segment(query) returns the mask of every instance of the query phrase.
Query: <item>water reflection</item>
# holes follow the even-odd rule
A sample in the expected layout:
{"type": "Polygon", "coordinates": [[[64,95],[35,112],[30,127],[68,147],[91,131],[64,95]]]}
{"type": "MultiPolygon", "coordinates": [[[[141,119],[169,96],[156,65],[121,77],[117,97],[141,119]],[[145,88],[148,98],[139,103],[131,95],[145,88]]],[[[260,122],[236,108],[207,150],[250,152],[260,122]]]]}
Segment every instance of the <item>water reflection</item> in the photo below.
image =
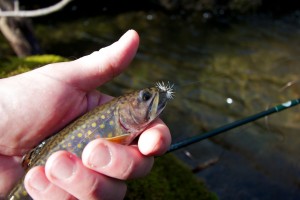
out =
{"type": "MultiPolygon", "coordinates": [[[[82,25],[81,21],[72,27],[73,33],[68,33],[69,39],[73,44],[85,44],[81,49],[53,53],[79,55],[106,45],[113,41],[128,29],[132,28],[138,31],[141,37],[141,45],[135,60],[129,70],[101,89],[111,94],[118,95],[133,88],[139,88],[151,86],[157,81],[169,81],[175,84],[176,96],[163,114],[163,118],[169,126],[172,132],[174,142],[187,137],[207,131],[286,101],[299,97],[300,51],[300,45],[299,28],[289,21],[264,19],[247,20],[247,23],[225,24],[221,26],[206,25],[202,23],[202,17],[195,16],[188,19],[181,19],[175,16],[171,17],[158,13],[149,13],[140,12],[123,14],[115,17],[90,19],[82,25]]],[[[220,199],[300,199],[300,166],[299,107],[291,109],[236,129],[176,152],[176,155],[193,168],[212,159],[219,158],[217,162],[205,169],[200,171],[196,174],[205,180],[209,187],[219,195],[220,199]],[[190,157],[185,155],[189,151],[190,157]]],[[[53,40],[53,49],[55,49],[55,40],[53,40]]]]}

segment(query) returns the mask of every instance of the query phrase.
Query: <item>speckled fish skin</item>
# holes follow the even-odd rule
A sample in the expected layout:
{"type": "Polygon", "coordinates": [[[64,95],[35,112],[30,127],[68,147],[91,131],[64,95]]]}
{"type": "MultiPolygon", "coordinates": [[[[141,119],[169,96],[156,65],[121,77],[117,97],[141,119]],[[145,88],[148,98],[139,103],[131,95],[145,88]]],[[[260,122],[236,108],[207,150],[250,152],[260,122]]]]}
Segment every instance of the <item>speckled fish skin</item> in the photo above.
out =
{"type": "MultiPolygon", "coordinates": [[[[26,171],[35,166],[44,165],[49,156],[55,152],[61,150],[65,150],[75,154],[76,156],[81,157],[84,147],[91,141],[97,138],[103,138],[126,145],[130,144],[162,111],[164,108],[171,95],[167,89],[157,87],[153,87],[130,93],[112,100],[107,103],[97,107],[76,120],[61,131],[55,135],[47,139],[26,155],[23,157],[23,166],[26,171]]],[[[26,192],[23,182],[24,178],[22,178],[9,194],[8,199],[12,200],[25,199],[32,199],[26,192]]]]}

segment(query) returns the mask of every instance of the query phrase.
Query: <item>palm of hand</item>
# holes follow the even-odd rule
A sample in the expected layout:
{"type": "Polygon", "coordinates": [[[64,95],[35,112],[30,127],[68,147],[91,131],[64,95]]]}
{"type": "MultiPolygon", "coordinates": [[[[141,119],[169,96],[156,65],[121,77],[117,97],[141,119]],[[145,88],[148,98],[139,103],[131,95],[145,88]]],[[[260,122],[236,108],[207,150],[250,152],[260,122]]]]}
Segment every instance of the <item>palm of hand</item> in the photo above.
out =
{"type": "Polygon", "coordinates": [[[0,178],[7,187],[14,183],[16,179],[20,178],[24,172],[20,165],[20,161],[23,154],[39,143],[48,136],[56,132],[69,123],[70,121],[99,104],[101,104],[110,98],[95,91],[86,91],[69,82],[62,80],[55,74],[51,75],[51,71],[55,71],[50,65],[44,68],[38,69],[32,72],[23,74],[9,79],[1,80],[1,84],[0,90],[4,98],[2,102],[3,109],[7,116],[1,123],[11,123],[7,119],[15,119],[8,129],[3,132],[0,142],[0,150],[1,154],[0,159],[0,178]],[[21,97],[16,99],[13,97],[21,97]]]}

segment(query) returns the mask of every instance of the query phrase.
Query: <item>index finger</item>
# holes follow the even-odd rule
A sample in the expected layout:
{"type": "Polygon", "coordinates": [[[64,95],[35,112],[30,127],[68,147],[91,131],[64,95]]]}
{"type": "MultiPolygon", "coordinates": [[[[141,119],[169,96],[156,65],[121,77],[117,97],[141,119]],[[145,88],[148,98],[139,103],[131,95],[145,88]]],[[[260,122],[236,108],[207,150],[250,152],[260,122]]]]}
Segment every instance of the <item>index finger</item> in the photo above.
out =
{"type": "Polygon", "coordinates": [[[164,154],[168,149],[171,143],[171,136],[169,128],[166,125],[162,120],[158,118],[150,124],[150,125],[140,136],[138,142],[139,151],[144,155],[149,156],[156,156],[164,154]]]}

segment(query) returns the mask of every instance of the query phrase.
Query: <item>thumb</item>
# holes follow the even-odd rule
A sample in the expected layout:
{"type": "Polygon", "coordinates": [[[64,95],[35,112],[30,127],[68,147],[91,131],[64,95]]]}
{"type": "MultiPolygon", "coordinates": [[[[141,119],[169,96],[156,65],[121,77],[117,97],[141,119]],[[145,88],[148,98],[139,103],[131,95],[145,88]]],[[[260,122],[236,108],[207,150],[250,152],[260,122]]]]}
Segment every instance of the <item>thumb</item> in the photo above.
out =
{"type": "Polygon", "coordinates": [[[138,48],[139,42],[139,37],[136,31],[132,30],[129,30],[116,42],[111,45],[94,52],[91,54],[70,62],[51,64],[46,67],[40,69],[45,70],[48,75],[50,75],[55,72],[54,76],[57,79],[63,80],[63,81],[72,85],[73,86],[83,90],[88,91],[92,90],[110,80],[125,70],[134,57],[138,48]]]}

